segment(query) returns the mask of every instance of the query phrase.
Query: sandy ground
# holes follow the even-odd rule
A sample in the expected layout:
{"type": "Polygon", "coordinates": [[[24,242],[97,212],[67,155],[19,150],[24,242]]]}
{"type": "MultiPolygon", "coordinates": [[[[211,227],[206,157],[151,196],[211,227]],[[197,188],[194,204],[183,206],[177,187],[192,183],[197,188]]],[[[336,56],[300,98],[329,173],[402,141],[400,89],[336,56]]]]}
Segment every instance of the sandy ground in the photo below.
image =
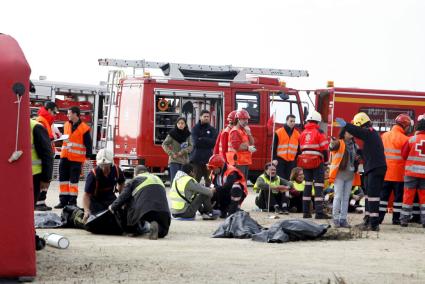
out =
{"type": "MultiPolygon", "coordinates": [[[[82,230],[66,229],[38,230],[38,233],[53,232],[66,236],[70,241],[70,247],[64,250],[48,247],[37,253],[37,283],[425,283],[425,229],[416,224],[406,229],[391,225],[391,216],[387,216],[379,234],[372,232],[366,233],[360,238],[348,240],[327,240],[276,244],[258,243],[250,240],[230,239],[214,239],[210,237],[221,221],[202,221],[199,216],[196,221],[172,221],[169,235],[164,239],[153,241],[141,237],[133,238],[122,236],[98,236],[82,230]]],[[[261,224],[267,226],[279,220],[269,219],[271,214],[252,211],[250,215],[261,224]]],[[[53,183],[48,194],[48,205],[56,205],[58,198],[58,183],[53,183]]],[[[251,193],[242,206],[246,210],[250,212],[254,206],[254,194],[251,193]]],[[[363,215],[350,215],[350,223],[359,223],[363,215]]],[[[299,218],[300,214],[292,214],[280,218],[299,218]]],[[[83,183],[79,184],[82,192],[83,183]]]]}

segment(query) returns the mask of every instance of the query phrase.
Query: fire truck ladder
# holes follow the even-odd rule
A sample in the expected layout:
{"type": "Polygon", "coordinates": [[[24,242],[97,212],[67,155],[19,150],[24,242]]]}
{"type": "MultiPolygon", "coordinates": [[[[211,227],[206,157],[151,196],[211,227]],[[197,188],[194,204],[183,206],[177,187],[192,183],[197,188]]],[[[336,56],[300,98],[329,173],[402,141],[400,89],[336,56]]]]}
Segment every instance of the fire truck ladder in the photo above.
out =
{"type": "Polygon", "coordinates": [[[99,149],[106,148],[112,151],[114,151],[113,147],[114,129],[116,125],[117,113],[117,101],[118,83],[119,79],[123,77],[123,72],[119,70],[111,70],[108,74],[107,89],[107,93],[106,93],[103,101],[102,116],[101,132],[100,134],[99,149]]]}
{"type": "Polygon", "coordinates": [[[265,68],[237,67],[229,65],[209,65],[189,64],[185,64],[165,62],[154,62],[142,60],[131,60],[109,59],[99,59],[98,61],[100,66],[128,67],[133,68],[133,72],[134,74],[136,69],[155,68],[161,69],[165,75],[173,78],[174,79],[187,79],[188,77],[184,75],[184,71],[201,72],[226,72],[235,74],[234,78],[227,81],[242,82],[246,81],[246,75],[249,74],[292,77],[309,77],[308,71],[302,70],[277,69],[265,68]]]}

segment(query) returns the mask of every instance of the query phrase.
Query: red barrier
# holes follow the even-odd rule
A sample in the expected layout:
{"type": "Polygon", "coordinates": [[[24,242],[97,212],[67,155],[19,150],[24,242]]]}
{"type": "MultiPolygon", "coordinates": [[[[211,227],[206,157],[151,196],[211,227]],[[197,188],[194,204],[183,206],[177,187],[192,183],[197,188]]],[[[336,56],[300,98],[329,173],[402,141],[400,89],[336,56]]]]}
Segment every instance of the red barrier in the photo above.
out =
{"type": "Polygon", "coordinates": [[[10,277],[35,276],[36,272],[34,229],[33,196],[31,164],[29,113],[29,78],[31,70],[22,51],[17,43],[12,37],[0,34],[0,112],[2,116],[2,122],[0,126],[1,139],[0,156],[0,199],[1,203],[0,210],[0,278],[10,277]],[[13,87],[16,83],[22,83],[25,89],[20,108],[20,115],[18,149],[23,151],[22,156],[15,162],[9,164],[8,159],[15,150],[18,103],[13,87]]]}

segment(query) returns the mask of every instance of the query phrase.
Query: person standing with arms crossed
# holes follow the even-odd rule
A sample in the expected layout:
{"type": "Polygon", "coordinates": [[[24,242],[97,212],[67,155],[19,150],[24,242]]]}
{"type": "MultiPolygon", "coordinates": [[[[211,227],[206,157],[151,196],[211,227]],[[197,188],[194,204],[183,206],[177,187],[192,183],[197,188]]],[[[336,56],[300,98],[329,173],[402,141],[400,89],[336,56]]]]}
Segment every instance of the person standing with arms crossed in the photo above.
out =
{"type": "Polygon", "coordinates": [[[299,141],[300,133],[295,127],[295,121],[296,117],[290,113],[286,118],[286,123],[280,128],[276,131],[274,140],[273,151],[273,163],[277,165],[277,175],[286,180],[289,180],[292,169],[296,166],[296,157],[299,150],[299,141]]]}

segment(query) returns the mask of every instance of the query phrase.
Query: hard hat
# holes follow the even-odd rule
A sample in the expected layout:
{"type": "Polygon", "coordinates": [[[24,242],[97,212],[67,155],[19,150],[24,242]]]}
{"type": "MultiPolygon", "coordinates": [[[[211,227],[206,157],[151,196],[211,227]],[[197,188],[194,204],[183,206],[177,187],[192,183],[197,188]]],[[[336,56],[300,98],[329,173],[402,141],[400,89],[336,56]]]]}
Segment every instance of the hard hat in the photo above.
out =
{"type": "Polygon", "coordinates": [[[312,121],[321,122],[322,118],[320,113],[314,110],[310,113],[309,113],[306,119],[308,121],[312,121]]]}
{"type": "Polygon", "coordinates": [[[219,168],[223,168],[225,164],[225,160],[224,159],[221,155],[217,154],[214,154],[209,160],[208,164],[207,165],[208,169],[212,170],[215,169],[219,168]]]}
{"type": "Polygon", "coordinates": [[[97,165],[108,164],[112,164],[113,162],[113,154],[110,150],[106,149],[102,149],[97,153],[96,158],[97,165]]]}
{"type": "Polygon", "coordinates": [[[403,128],[413,126],[413,122],[410,117],[406,114],[400,114],[396,117],[395,122],[399,125],[403,127],[403,128]]]}
{"type": "Polygon", "coordinates": [[[230,124],[230,122],[233,123],[235,122],[236,118],[237,111],[235,110],[231,112],[230,112],[227,117],[227,120],[230,124]]]}
{"type": "Polygon", "coordinates": [[[361,126],[368,122],[370,122],[370,120],[369,116],[365,113],[364,112],[360,112],[355,115],[353,119],[354,125],[359,126],[361,126]]]}
{"type": "Polygon", "coordinates": [[[248,112],[244,109],[237,111],[236,116],[237,119],[250,119],[250,116],[248,112]]]}

